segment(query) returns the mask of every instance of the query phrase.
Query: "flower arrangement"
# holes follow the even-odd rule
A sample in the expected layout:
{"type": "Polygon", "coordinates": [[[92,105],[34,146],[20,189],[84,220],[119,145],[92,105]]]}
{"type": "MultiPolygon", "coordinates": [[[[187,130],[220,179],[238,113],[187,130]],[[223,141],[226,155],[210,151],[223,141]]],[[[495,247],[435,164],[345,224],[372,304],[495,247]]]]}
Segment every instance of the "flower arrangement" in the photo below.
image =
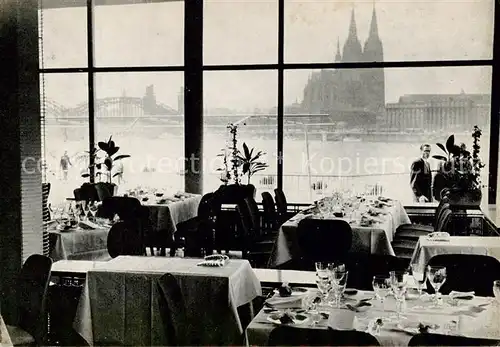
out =
{"type": "Polygon", "coordinates": [[[470,193],[474,193],[480,197],[481,191],[481,169],[485,166],[479,155],[480,149],[479,141],[482,134],[481,129],[476,125],[473,129],[472,136],[473,140],[472,153],[467,150],[467,146],[463,143],[459,145],[455,144],[455,138],[453,134],[449,136],[445,144],[437,143],[437,145],[446,155],[434,155],[433,158],[443,161],[442,172],[446,180],[446,187],[455,192],[470,193]]]}

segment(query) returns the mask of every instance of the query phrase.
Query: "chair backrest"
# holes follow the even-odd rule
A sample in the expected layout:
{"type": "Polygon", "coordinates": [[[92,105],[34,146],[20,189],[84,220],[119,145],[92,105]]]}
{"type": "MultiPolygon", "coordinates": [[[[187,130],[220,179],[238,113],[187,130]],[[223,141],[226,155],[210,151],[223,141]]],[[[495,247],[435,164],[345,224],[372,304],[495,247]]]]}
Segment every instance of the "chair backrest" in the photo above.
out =
{"type": "Polygon", "coordinates": [[[190,322],[187,316],[187,312],[184,298],[180,287],[175,277],[171,273],[166,273],[156,281],[156,286],[158,293],[158,304],[165,331],[165,334],[168,340],[168,345],[175,346],[198,345],[195,339],[197,335],[193,328],[194,322],[190,322]]]}
{"type": "Polygon", "coordinates": [[[198,208],[198,216],[200,219],[204,219],[209,218],[212,214],[213,210],[212,206],[213,206],[212,200],[215,199],[215,194],[212,192],[203,195],[200,201],[198,208]]]}
{"type": "Polygon", "coordinates": [[[80,201],[99,201],[99,199],[95,184],[90,183],[86,182],[87,183],[83,183],[81,187],[74,190],[74,196],[75,200],[80,201]]]}
{"type": "Polygon", "coordinates": [[[237,204],[242,201],[247,197],[255,197],[256,190],[254,185],[248,184],[250,185],[239,185],[232,184],[228,185],[224,185],[220,186],[216,192],[219,195],[220,203],[225,204],[237,204]]]}
{"type": "Polygon", "coordinates": [[[281,189],[277,188],[273,190],[275,194],[275,199],[278,215],[282,216],[286,215],[288,206],[286,197],[284,193],[281,189]]]}
{"type": "Polygon", "coordinates": [[[122,255],[144,255],[144,250],[143,240],[141,235],[141,231],[137,229],[137,224],[125,221],[121,221],[114,224],[109,231],[107,239],[107,247],[109,255],[113,258],[122,255]]]}
{"type": "Polygon", "coordinates": [[[302,255],[303,263],[306,268],[314,269],[314,262],[319,261],[336,261],[345,259],[346,256],[352,245],[352,230],[349,224],[345,220],[311,219],[304,219],[299,222],[297,233],[298,235],[298,242],[302,255]]]}
{"type": "Polygon", "coordinates": [[[453,212],[452,211],[449,204],[444,204],[444,206],[442,210],[441,211],[436,224],[435,231],[437,231],[448,232],[453,212]]]}
{"type": "Polygon", "coordinates": [[[409,341],[408,346],[500,346],[500,340],[487,339],[481,338],[471,338],[462,336],[454,335],[445,335],[430,333],[421,333],[413,336],[409,341]]]}
{"type": "Polygon", "coordinates": [[[240,217],[240,226],[242,227],[243,235],[242,233],[243,239],[243,245],[247,247],[254,241],[257,235],[257,231],[254,228],[250,208],[246,202],[242,201],[235,207],[240,217]]]}
{"type": "Polygon", "coordinates": [[[278,215],[276,211],[276,208],[274,200],[272,196],[269,192],[262,192],[261,194],[262,198],[262,202],[264,213],[264,217],[266,224],[268,224],[270,229],[274,229],[275,228],[278,221],[278,215]]]}
{"type": "Polygon", "coordinates": [[[21,271],[18,278],[16,291],[17,295],[19,315],[18,326],[31,334],[40,346],[44,339],[46,325],[45,320],[46,306],[48,287],[51,275],[52,260],[49,257],[37,254],[34,254],[29,257],[22,266],[21,271]]]}
{"type": "Polygon", "coordinates": [[[345,262],[347,269],[349,273],[347,286],[362,290],[373,290],[372,283],[374,275],[388,275],[390,271],[403,271],[408,267],[407,262],[403,259],[390,255],[386,255],[352,252],[347,255],[345,262]]]}
{"type": "MultiPolygon", "coordinates": [[[[496,259],[490,256],[470,254],[442,254],[434,256],[430,259],[427,265],[434,266],[442,266],[446,267],[446,280],[440,290],[441,293],[446,294],[453,290],[460,291],[475,291],[475,294],[481,296],[493,296],[493,281],[500,278],[500,262],[496,259]]],[[[428,291],[434,293],[432,287],[428,283],[428,291]]]]}
{"type": "Polygon", "coordinates": [[[443,197],[440,201],[437,208],[436,208],[434,220],[434,227],[435,231],[439,231],[438,226],[442,217],[443,212],[451,208],[447,197],[443,197]]]}
{"type": "Polygon", "coordinates": [[[248,197],[244,199],[244,201],[247,206],[250,213],[250,217],[253,229],[256,234],[256,235],[260,235],[262,232],[260,214],[258,206],[254,198],[252,197],[248,197]]]}
{"type": "Polygon", "coordinates": [[[289,326],[278,326],[271,331],[269,338],[268,345],[273,346],[379,346],[378,340],[373,336],[365,332],[353,330],[347,330],[321,329],[306,329],[289,326]]]}
{"type": "Polygon", "coordinates": [[[107,218],[112,218],[116,213],[122,221],[140,220],[143,215],[141,209],[141,205],[140,201],[136,198],[132,197],[123,197],[113,196],[103,199],[101,209],[100,216],[107,218]]]}

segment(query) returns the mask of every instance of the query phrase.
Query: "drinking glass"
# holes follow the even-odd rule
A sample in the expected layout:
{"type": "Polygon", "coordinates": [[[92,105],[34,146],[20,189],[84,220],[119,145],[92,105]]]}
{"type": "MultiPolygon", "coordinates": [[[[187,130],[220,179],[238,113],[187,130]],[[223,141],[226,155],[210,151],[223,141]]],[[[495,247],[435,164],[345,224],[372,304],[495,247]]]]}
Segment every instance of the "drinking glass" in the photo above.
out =
{"type": "Polygon", "coordinates": [[[428,266],[427,271],[427,276],[429,280],[430,284],[431,284],[435,291],[435,306],[439,306],[439,302],[440,296],[439,290],[446,280],[446,267],[438,266],[428,266]]]}
{"type": "Polygon", "coordinates": [[[98,210],[98,206],[96,202],[91,202],[89,208],[89,210],[93,218],[94,221],[95,219],[95,217],[98,210]]]}
{"type": "Polygon", "coordinates": [[[338,309],[340,306],[340,300],[345,290],[347,282],[348,275],[348,271],[346,271],[345,265],[342,264],[333,268],[331,272],[331,284],[335,300],[335,305],[338,309]]]}
{"type": "Polygon", "coordinates": [[[495,297],[498,304],[500,304],[500,280],[495,280],[493,283],[493,289],[494,297],[495,297]]]}
{"type": "Polygon", "coordinates": [[[321,294],[321,299],[326,298],[328,295],[332,287],[332,284],[329,276],[325,277],[322,277],[318,275],[316,277],[316,283],[319,290],[321,294]]]}
{"type": "Polygon", "coordinates": [[[321,314],[318,309],[318,306],[321,301],[321,297],[317,296],[317,294],[313,294],[308,296],[303,300],[303,307],[309,314],[312,320],[312,325],[316,325],[320,322],[322,317],[321,314]]]}
{"type": "Polygon", "coordinates": [[[383,310],[384,310],[384,301],[391,289],[391,282],[389,277],[387,276],[383,276],[377,275],[373,277],[372,285],[377,298],[380,302],[383,310]]]}
{"type": "Polygon", "coordinates": [[[390,278],[391,288],[397,302],[397,316],[396,316],[398,323],[405,318],[402,314],[407,286],[407,281],[408,273],[404,271],[390,271],[390,278]]]}
{"type": "Polygon", "coordinates": [[[416,263],[412,264],[411,263],[412,275],[415,281],[415,285],[417,286],[418,293],[420,298],[422,295],[422,290],[425,283],[426,278],[425,277],[425,268],[423,265],[416,263]]]}
{"type": "Polygon", "coordinates": [[[329,276],[329,272],[332,270],[334,264],[329,262],[315,262],[316,274],[320,277],[327,277],[329,276]]]}

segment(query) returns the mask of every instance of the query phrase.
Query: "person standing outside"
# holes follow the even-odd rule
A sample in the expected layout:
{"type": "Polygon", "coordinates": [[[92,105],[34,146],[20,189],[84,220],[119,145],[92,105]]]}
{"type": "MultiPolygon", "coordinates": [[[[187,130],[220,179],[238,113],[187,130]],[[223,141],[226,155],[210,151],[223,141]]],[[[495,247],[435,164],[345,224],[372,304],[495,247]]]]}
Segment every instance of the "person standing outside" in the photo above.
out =
{"type": "Polygon", "coordinates": [[[430,144],[424,144],[420,146],[421,156],[417,159],[411,164],[410,180],[410,184],[414,195],[414,201],[422,203],[426,202],[430,202],[432,199],[431,187],[432,183],[432,175],[430,167],[428,160],[430,156],[431,148],[430,144]]]}
{"type": "Polygon", "coordinates": [[[66,180],[67,180],[69,166],[72,166],[72,164],[69,157],[67,153],[67,151],[65,151],[60,161],[60,167],[63,173],[63,179],[66,180]]]}

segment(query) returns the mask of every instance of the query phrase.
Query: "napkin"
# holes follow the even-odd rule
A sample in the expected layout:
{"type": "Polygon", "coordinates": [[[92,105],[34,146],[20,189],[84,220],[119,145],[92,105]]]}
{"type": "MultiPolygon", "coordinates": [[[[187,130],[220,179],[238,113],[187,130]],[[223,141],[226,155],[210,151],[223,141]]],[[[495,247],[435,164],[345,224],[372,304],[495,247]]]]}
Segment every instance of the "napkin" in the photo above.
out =
{"type": "Polygon", "coordinates": [[[90,221],[80,221],[78,224],[78,225],[80,228],[89,230],[90,229],[96,229],[100,226],[90,221]]]}
{"type": "Polygon", "coordinates": [[[197,264],[198,266],[215,267],[221,267],[225,266],[228,262],[229,261],[229,257],[224,255],[210,255],[204,257],[204,261],[201,262],[197,264]]]}
{"type": "Polygon", "coordinates": [[[433,232],[429,234],[428,233],[427,238],[428,240],[437,241],[449,241],[450,237],[450,234],[446,232],[433,232]]]}
{"type": "Polygon", "coordinates": [[[333,309],[329,316],[328,322],[328,326],[336,330],[352,330],[354,326],[355,315],[354,311],[348,310],[337,309],[333,309]]]}
{"type": "Polygon", "coordinates": [[[287,297],[275,296],[266,300],[267,304],[272,306],[277,309],[282,309],[291,308],[302,307],[302,296],[293,296],[287,297]]]}
{"type": "Polygon", "coordinates": [[[471,299],[474,297],[475,293],[474,291],[466,292],[455,291],[451,291],[449,294],[449,297],[453,299],[463,299],[461,298],[467,299],[471,299]]]}

